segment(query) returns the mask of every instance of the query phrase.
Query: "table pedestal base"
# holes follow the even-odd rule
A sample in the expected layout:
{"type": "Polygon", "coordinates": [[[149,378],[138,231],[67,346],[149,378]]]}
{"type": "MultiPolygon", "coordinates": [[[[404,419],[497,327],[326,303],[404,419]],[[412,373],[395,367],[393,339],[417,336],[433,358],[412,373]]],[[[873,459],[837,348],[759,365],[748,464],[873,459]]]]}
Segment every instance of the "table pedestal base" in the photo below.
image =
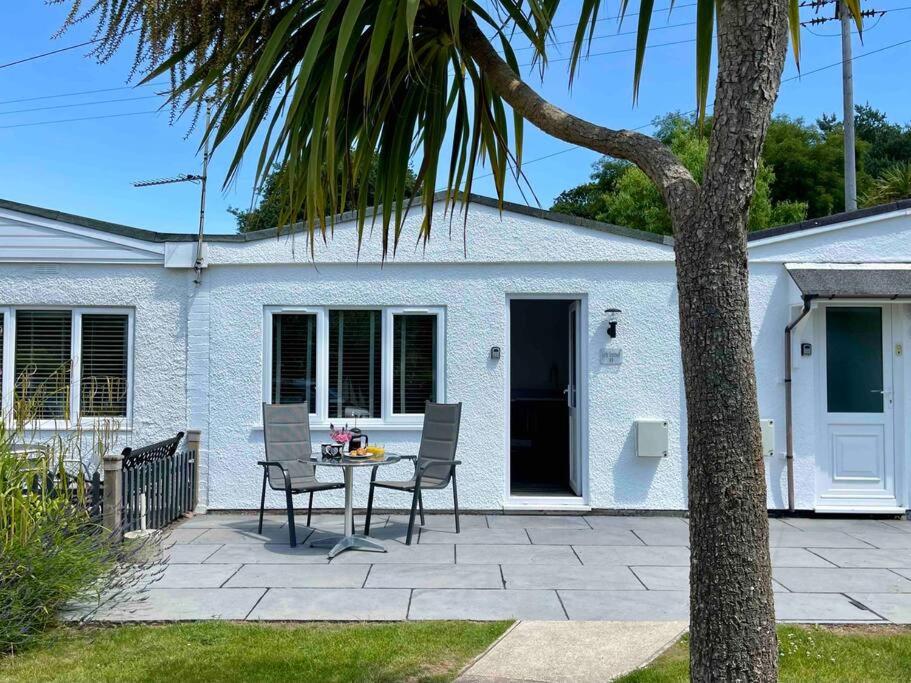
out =
{"type": "Polygon", "coordinates": [[[348,536],[318,539],[310,543],[311,547],[332,547],[328,554],[330,560],[339,554],[347,550],[358,550],[374,552],[387,552],[386,548],[381,544],[363,535],[352,535],[348,536]]]}

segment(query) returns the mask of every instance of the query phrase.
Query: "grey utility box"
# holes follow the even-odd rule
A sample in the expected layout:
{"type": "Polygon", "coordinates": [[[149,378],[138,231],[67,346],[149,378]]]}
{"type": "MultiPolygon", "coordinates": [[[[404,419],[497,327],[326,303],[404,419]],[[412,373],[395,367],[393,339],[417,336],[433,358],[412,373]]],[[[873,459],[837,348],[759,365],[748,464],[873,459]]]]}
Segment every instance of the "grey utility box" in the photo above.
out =
{"type": "Polygon", "coordinates": [[[761,447],[763,456],[768,457],[774,456],[775,450],[775,433],[774,420],[770,419],[760,419],[761,443],[761,447]]]}
{"type": "Polygon", "coordinates": [[[635,421],[637,441],[637,457],[668,457],[668,421],[653,419],[640,419],[635,421]]]}

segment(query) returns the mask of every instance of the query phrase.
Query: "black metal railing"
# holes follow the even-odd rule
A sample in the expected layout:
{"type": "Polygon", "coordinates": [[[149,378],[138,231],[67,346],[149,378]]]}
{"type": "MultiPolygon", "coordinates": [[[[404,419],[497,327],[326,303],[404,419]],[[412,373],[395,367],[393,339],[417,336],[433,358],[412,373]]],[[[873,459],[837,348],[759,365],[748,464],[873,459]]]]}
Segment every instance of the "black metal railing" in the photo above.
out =
{"type": "Polygon", "coordinates": [[[182,431],[175,437],[137,449],[124,449],[122,466],[123,488],[123,531],[140,530],[145,516],[145,527],[151,529],[163,528],[193,508],[196,485],[195,450],[177,450],[184,435],[182,431]]]}

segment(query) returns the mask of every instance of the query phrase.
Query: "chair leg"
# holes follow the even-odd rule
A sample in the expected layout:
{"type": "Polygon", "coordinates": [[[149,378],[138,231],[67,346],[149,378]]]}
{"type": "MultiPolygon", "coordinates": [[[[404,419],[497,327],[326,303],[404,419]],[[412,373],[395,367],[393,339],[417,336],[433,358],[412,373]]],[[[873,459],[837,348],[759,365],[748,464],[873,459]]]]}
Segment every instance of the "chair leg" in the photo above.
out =
{"type": "Polygon", "coordinates": [[[311,523],[313,500],[314,493],[312,490],[309,495],[309,499],[307,517],[307,526],[310,527],[311,523]]]}
{"type": "Polygon", "coordinates": [[[420,496],[420,488],[415,486],[409,520],[407,535],[406,540],[406,545],[410,545],[412,537],[415,518],[416,509],[420,496]]]}
{"type": "Polygon", "coordinates": [[[425,518],[424,509],[421,490],[418,488],[418,501],[420,516],[420,523],[422,527],[426,525],[425,518]]]}
{"type": "Polygon", "coordinates": [[[263,476],[262,488],[261,497],[261,503],[260,507],[259,516],[258,533],[261,534],[262,532],[264,509],[264,505],[266,492],[267,476],[267,472],[264,467],[263,476]]]}
{"type": "Polygon", "coordinates": [[[369,535],[371,518],[372,514],[372,509],[375,486],[371,483],[369,490],[367,508],[365,521],[364,528],[364,536],[369,535]]]}
{"type": "Polygon", "coordinates": [[[289,527],[290,547],[296,547],[297,543],[296,538],[296,531],[294,513],[292,494],[291,489],[286,489],[286,498],[287,514],[289,527]]]}
{"type": "Polygon", "coordinates": [[[457,484],[456,479],[455,471],[453,469],[452,480],[454,510],[455,524],[456,534],[460,533],[459,511],[458,504],[457,484]]]}

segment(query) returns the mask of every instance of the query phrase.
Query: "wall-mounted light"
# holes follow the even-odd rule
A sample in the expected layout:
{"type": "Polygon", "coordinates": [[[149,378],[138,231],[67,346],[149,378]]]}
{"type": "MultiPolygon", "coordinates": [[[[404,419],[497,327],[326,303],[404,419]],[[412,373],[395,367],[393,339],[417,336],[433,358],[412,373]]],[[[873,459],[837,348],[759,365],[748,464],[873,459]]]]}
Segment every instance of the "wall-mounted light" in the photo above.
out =
{"type": "Polygon", "coordinates": [[[607,333],[610,338],[615,338],[617,334],[617,327],[619,316],[622,312],[620,309],[612,308],[604,310],[608,317],[607,328],[607,333]]]}

